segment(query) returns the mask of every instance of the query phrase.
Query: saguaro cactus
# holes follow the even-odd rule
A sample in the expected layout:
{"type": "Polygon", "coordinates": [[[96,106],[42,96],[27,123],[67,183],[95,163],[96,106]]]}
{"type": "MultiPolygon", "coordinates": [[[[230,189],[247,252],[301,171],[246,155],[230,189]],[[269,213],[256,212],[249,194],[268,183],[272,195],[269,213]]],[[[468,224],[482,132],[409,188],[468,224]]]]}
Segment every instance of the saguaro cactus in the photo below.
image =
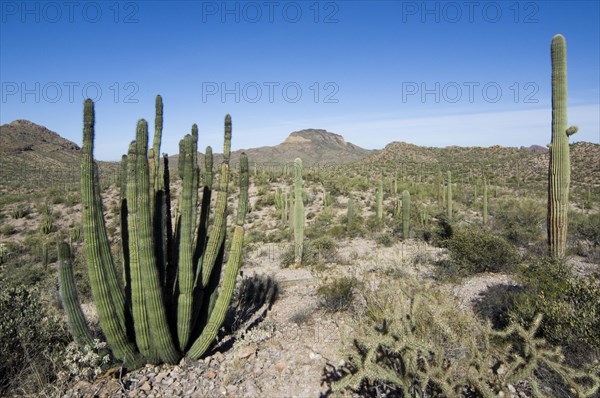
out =
{"type": "MultiPolygon", "coordinates": [[[[128,155],[123,158],[122,181],[122,234],[124,253],[124,290],[118,282],[114,262],[111,254],[104,221],[96,166],[93,158],[94,116],[93,102],[86,99],[84,114],[84,130],[81,183],[85,250],[93,295],[98,311],[101,326],[116,358],[123,360],[128,368],[137,368],[147,362],[159,362],[176,363],[183,354],[195,360],[202,355],[214,340],[223,321],[233,293],[236,277],[240,267],[244,232],[243,224],[247,208],[248,164],[246,155],[242,153],[240,163],[240,196],[230,252],[222,274],[226,235],[227,203],[229,176],[228,150],[231,138],[231,119],[228,114],[225,121],[225,159],[222,164],[212,227],[209,234],[205,225],[208,221],[212,180],[212,156],[207,161],[206,179],[199,223],[196,216],[200,173],[197,161],[197,126],[182,141],[179,168],[183,189],[174,233],[171,226],[168,160],[164,155],[164,166],[149,163],[151,154],[157,162],[160,148],[160,126],[155,129],[154,148],[148,149],[148,124],[144,119],[138,122],[136,138],[130,145],[128,155]]],[[[157,100],[157,127],[162,125],[162,101],[157,100]]]]}
{"type": "Polygon", "coordinates": [[[294,230],[295,252],[295,264],[300,265],[301,263],[303,251],[304,225],[305,221],[302,184],[302,160],[299,158],[295,158],[295,169],[294,192],[295,199],[294,200],[294,212],[293,216],[294,220],[294,230]]]}
{"type": "Polygon", "coordinates": [[[410,220],[410,194],[408,190],[404,190],[402,194],[402,215],[403,237],[405,240],[409,238],[410,220]]]}
{"type": "Polygon", "coordinates": [[[552,140],[550,146],[550,156],[548,178],[548,196],[547,229],[549,251],[552,256],[561,257],[565,256],[568,223],[567,216],[568,208],[570,176],[569,136],[577,132],[577,126],[567,127],[567,82],[566,49],[565,38],[561,35],[555,35],[551,43],[552,83],[552,140]]]}
{"type": "Polygon", "coordinates": [[[452,205],[452,184],[451,171],[448,171],[447,174],[447,215],[448,219],[452,219],[453,210],[452,205]]]}

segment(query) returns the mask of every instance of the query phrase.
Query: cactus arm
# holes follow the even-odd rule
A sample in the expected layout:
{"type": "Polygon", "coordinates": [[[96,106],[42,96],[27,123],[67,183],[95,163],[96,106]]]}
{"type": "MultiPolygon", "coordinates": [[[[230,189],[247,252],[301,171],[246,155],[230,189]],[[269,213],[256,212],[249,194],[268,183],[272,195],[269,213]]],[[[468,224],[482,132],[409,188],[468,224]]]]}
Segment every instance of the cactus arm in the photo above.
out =
{"type": "Polygon", "coordinates": [[[142,282],[142,272],[140,264],[140,254],[138,220],[138,207],[139,209],[138,194],[139,189],[138,184],[139,176],[137,172],[138,163],[137,156],[136,142],[134,141],[129,145],[128,156],[128,170],[127,197],[131,198],[128,206],[127,223],[128,229],[127,229],[129,244],[129,260],[127,267],[130,276],[127,285],[131,293],[131,304],[136,344],[141,353],[149,359],[154,360],[156,359],[151,346],[150,327],[148,321],[144,289],[142,282]]]}
{"type": "Polygon", "coordinates": [[[248,159],[247,154],[243,152],[240,157],[240,180],[239,184],[240,188],[240,193],[238,201],[238,206],[236,224],[243,226],[245,218],[247,213],[248,206],[249,172],[248,159]]]}
{"type": "Polygon", "coordinates": [[[124,361],[127,366],[134,368],[140,367],[143,363],[143,358],[132,343],[128,339],[125,323],[126,306],[123,292],[119,289],[116,272],[111,254],[103,216],[98,177],[93,157],[94,123],[94,104],[89,98],[84,104],[84,123],[82,153],[81,186],[82,214],[85,245],[85,252],[93,297],[97,307],[101,326],[116,357],[124,361]]]}
{"type": "Polygon", "coordinates": [[[67,315],[71,333],[76,343],[82,347],[86,345],[90,347],[94,345],[92,334],[88,326],[79,302],[73,270],[73,265],[71,261],[71,254],[69,245],[65,242],[60,242],[58,246],[59,290],[61,299],[67,315]]]}
{"type": "Polygon", "coordinates": [[[177,325],[179,346],[182,351],[187,345],[191,330],[191,326],[193,305],[193,297],[194,269],[192,260],[193,250],[192,252],[194,227],[193,210],[193,201],[194,197],[193,192],[195,175],[193,161],[193,139],[191,135],[186,135],[185,140],[185,155],[180,154],[180,157],[185,156],[183,167],[183,184],[181,200],[181,218],[180,239],[178,263],[178,283],[179,291],[177,309],[177,325]]]}
{"type": "Polygon", "coordinates": [[[148,139],[148,126],[146,121],[142,119],[138,123],[136,142],[137,172],[137,218],[139,259],[149,324],[154,347],[162,360],[168,363],[175,363],[179,360],[180,355],[173,342],[169,328],[163,298],[161,285],[153,245],[152,215],[150,207],[150,195],[149,168],[147,155],[148,139]]]}
{"type": "Polygon", "coordinates": [[[244,237],[244,227],[237,225],[234,231],[228,260],[226,266],[222,285],[213,310],[208,321],[201,334],[193,344],[188,352],[188,357],[195,360],[199,359],[209,347],[216,337],[219,330],[224,320],[228,308],[230,304],[241,262],[243,241],[244,237]]]}
{"type": "Polygon", "coordinates": [[[225,237],[225,231],[224,227],[226,222],[227,214],[227,200],[229,177],[229,165],[223,161],[221,169],[221,175],[219,183],[219,190],[217,194],[217,201],[214,213],[214,218],[212,226],[212,232],[209,237],[205,253],[201,259],[201,265],[199,268],[197,286],[201,288],[207,285],[208,281],[213,270],[213,267],[218,254],[219,249],[225,237]]]}

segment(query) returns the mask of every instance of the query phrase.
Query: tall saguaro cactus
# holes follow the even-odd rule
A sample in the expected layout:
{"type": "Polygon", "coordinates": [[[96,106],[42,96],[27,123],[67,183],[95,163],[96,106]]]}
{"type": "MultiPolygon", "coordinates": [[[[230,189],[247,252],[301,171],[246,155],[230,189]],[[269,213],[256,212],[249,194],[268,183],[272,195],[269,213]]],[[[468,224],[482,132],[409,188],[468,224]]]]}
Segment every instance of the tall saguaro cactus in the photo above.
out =
{"type": "Polygon", "coordinates": [[[93,295],[99,314],[100,324],[115,357],[123,361],[128,368],[137,368],[148,362],[176,363],[183,354],[195,360],[203,355],[217,335],[231,300],[241,260],[248,192],[248,163],[246,155],[242,153],[240,163],[240,197],[230,251],[226,265],[222,264],[225,249],[229,171],[229,149],[231,145],[231,119],[228,114],[225,120],[225,159],[222,164],[212,227],[208,229],[212,180],[212,156],[207,157],[205,179],[200,218],[197,214],[200,172],[197,161],[198,130],[195,125],[181,143],[179,170],[183,188],[174,229],[171,225],[168,159],[165,154],[162,168],[158,161],[162,127],[162,99],[157,97],[157,117],[153,149],[148,147],[148,123],[144,120],[138,121],[136,137],[122,161],[121,188],[122,213],[121,217],[123,248],[124,290],[118,281],[114,261],[111,254],[103,216],[97,168],[93,158],[94,120],[93,102],[86,99],[84,111],[84,130],[81,183],[85,250],[93,295]]]}
{"type": "Polygon", "coordinates": [[[552,256],[561,257],[565,256],[568,222],[567,217],[569,196],[570,172],[569,136],[577,132],[577,126],[567,127],[567,82],[566,45],[565,38],[559,34],[553,37],[551,44],[552,84],[552,140],[550,146],[550,156],[548,178],[548,197],[547,228],[549,251],[552,256]]]}
{"type": "Polygon", "coordinates": [[[293,215],[295,250],[295,264],[300,265],[301,263],[303,251],[304,225],[305,221],[302,182],[302,161],[300,158],[296,158],[294,163],[295,167],[294,194],[294,204],[293,215]]]}

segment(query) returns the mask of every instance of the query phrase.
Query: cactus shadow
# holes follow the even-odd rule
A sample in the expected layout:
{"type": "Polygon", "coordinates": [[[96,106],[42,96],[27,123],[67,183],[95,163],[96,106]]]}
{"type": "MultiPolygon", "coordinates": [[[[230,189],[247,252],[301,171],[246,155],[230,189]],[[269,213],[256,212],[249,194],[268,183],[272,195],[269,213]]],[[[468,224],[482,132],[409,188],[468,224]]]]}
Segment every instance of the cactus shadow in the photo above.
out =
{"type": "Polygon", "coordinates": [[[239,338],[246,332],[260,324],[265,318],[279,294],[279,286],[273,276],[256,274],[242,279],[236,287],[233,299],[225,318],[218,341],[207,353],[208,357],[216,352],[224,352],[229,350],[238,338],[239,338]]]}

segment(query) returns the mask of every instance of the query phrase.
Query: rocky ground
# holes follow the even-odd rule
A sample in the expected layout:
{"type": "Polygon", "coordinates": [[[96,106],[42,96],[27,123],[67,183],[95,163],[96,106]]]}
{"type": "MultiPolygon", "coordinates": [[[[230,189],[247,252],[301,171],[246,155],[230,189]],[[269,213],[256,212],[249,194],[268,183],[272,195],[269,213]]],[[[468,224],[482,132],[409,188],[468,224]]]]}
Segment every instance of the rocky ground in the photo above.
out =
{"type": "MultiPolygon", "coordinates": [[[[255,251],[243,269],[244,276],[270,275],[278,282],[279,294],[265,318],[254,328],[239,337],[231,347],[219,349],[200,361],[183,360],[177,365],[149,365],[119,378],[117,369],[92,383],[79,381],[63,397],[93,396],[98,397],[292,397],[317,397],[326,392],[329,387],[322,381],[324,368],[328,364],[340,365],[344,358],[341,350],[347,338],[352,336],[352,320],[348,312],[327,313],[319,304],[317,289],[327,271],[316,272],[305,269],[281,269],[277,256],[270,253],[255,251]]],[[[423,278],[432,278],[431,265],[413,265],[415,256],[425,254],[431,258],[442,254],[440,250],[422,245],[398,243],[390,248],[379,247],[370,240],[356,239],[340,246],[338,262],[345,265],[335,267],[335,273],[365,278],[376,269],[380,271],[392,267],[400,268],[404,272],[416,274],[423,278]]],[[[466,307],[491,285],[512,283],[506,275],[477,275],[464,281],[452,289],[466,307]]]]}

